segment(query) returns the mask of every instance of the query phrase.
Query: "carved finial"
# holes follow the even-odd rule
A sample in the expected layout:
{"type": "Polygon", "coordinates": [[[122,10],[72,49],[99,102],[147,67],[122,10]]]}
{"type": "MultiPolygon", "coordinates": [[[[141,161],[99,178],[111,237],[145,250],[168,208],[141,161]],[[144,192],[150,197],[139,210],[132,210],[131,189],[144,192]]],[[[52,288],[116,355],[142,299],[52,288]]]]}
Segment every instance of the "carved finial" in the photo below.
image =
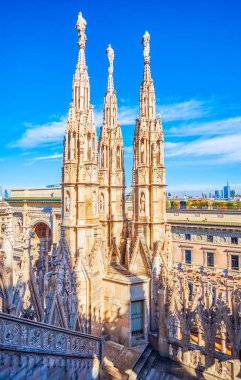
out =
{"type": "Polygon", "coordinates": [[[106,53],[107,55],[109,60],[110,66],[109,68],[111,72],[113,72],[113,68],[114,56],[114,51],[109,43],[107,50],[106,49],[106,53]]]}
{"type": "Polygon", "coordinates": [[[87,23],[85,19],[83,17],[81,11],[78,16],[78,19],[76,25],[76,29],[78,30],[79,44],[80,47],[83,48],[85,47],[87,39],[85,34],[85,30],[87,23]]]}
{"type": "Polygon", "coordinates": [[[145,34],[144,34],[142,39],[143,49],[144,61],[149,60],[150,56],[149,57],[150,51],[150,35],[146,30],[145,34]]]}

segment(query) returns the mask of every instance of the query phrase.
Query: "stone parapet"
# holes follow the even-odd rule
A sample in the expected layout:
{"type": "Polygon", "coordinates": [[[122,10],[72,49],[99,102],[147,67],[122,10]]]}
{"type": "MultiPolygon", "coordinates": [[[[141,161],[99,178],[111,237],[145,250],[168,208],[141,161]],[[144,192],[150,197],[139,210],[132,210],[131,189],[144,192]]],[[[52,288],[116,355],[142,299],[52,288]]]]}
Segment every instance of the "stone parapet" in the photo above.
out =
{"type": "Polygon", "coordinates": [[[101,341],[99,338],[73,331],[15,317],[0,312],[0,379],[9,379],[11,374],[11,379],[15,379],[37,378],[46,379],[54,374],[54,378],[62,378],[69,379],[75,376],[79,379],[99,379],[99,366],[101,359],[101,341]],[[31,373],[31,377],[26,377],[31,373]]]}

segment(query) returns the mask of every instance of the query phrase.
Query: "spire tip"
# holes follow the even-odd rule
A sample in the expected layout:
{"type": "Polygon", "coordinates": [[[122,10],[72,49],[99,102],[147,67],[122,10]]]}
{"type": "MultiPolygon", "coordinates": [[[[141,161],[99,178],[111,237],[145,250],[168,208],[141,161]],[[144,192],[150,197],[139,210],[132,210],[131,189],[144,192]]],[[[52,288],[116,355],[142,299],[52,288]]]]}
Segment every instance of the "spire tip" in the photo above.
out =
{"type": "Polygon", "coordinates": [[[149,53],[150,55],[150,35],[148,31],[146,31],[142,38],[143,50],[144,59],[147,60],[145,59],[149,60],[150,56],[149,53]]]}
{"type": "Polygon", "coordinates": [[[106,54],[107,54],[110,65],[109,70],[110,68],[111,72],[113,72],[113,68],[114,56],[114,51],[112,47],[111,48],[111,44],[109,44],[107,50],[106,49],[106,54]]]}
{"type": "Polygon", "coordinates": [[[79,12],[77,21],[76,26],[76,28],[78,31],[79,42],[78,43],[81,48],[85,48],[86,43],[87,39],[85,33],[85,31],[87,23],[85,19],[83,17],[81,12],[79,12]]]}

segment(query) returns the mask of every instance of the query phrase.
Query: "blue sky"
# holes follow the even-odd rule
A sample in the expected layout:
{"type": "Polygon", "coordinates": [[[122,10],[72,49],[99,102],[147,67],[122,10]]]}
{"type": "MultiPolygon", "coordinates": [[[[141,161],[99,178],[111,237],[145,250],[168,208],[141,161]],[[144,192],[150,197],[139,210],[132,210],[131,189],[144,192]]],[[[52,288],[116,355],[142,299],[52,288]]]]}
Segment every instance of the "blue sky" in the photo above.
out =
{"type": "Polygon", "coordinates": [[[87,62],[91,83],[91,100],[95,107],[97,129],[101,125],[103,96],[106,88],[108,63],[105,52],[109,42],[115,50],[115,87],[117,92],[119,109],[119,119],[122,125],[125,144],[126,185],[130,187],[132,160],[132,143],[135,119],[138,115],[138,99],[143,67],[141,38],[146,29],[151,34],[151,67],[155,85],[158,111],[162,116],[166,143],[165,154],[168,190],[180,193],[186,191],[193,193],[221,187],[228,177],[232,186],[241,192],[241,19],[241,0],[202,0],[197,1],[161,0],[138,1],[76,0],[12,0],[1,5],[0,23],[1,27],[0,40],[1,45],[0,76],[0,145],[0,184],[8,188],[42,186],[61,182],[62,145],[66,116],[71,98],[72,79],[77,59],[77,35],[75,27],[78,11],[82,12],[87,21],[87,62]]]}

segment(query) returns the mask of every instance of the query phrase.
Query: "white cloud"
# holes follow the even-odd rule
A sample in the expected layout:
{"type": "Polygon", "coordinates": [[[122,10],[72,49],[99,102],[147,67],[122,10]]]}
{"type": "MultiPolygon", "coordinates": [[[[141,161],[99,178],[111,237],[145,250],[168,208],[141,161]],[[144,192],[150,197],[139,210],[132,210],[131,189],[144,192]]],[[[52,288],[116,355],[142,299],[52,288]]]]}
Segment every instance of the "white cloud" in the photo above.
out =
{"type": "Polygon", "coordinates": [[[173,127],[167,130],[167,135],[187,136],[210,135],[218,135],[225,134],[229,133],[230,134],[239,132],[241,128],[241,117],[240,116],[236,117],[230,118],[225,119],[199,123],[198,122],[187,124],[182,124],[176,127],[173,127]]]}
{"type": "MultiPolygon", "coordinates": [[[[12,147],[19,147],[24,149],[28,148],[32,148],[49,144],[62,142],[64,136],[66,123],[67,119],[66,116],[62,116],[58,121],[54,121],[42,124],[34,125],[25,122],[26,129],[24,133],[20,138],[20,139],[10,145],[12,147]]],[[[161,113],[164,121],[184,120],[189,120],[201,117],[205,115],[209,112],[209,102],[205,102],[193,99],[184,102],[157,106],[157,111],[161,113]]],[[[121,125],[135,125],[135,121],[139,114],[139,110],[138,106],[120,106],[118,112],[118,117],[121,125]]],[[[103,115],[102,107],[96,107],[95,112],[95,118],[96,126],[99,127],[102,125],[103,115]]]]}
{"type": "Polygon", "coordinates": [[[37,161],[44,160],[49,160],[58,159],[63,157],[63,154],[61,154],[55,153],[55,154],[48,156],[41,156],[33,158],[33,160],[37,161]]]}
{"type": "Polygon", "coordinates": [[[55,121],[39,125],[33,125],[30,127],[28,123],[28,127],[24,133],[21,138],[11,145],[13,147],[27,148],[31,148],[52,143],[58,143],[62,141],[64,135],[66,123],[66,118],[64,115],[59,121],[55,121]]]}
{"type": "Polygon", "coordinates": [[[133,156],[133,147],[131,146],[126,146],[128,147],[124,147],[124,157],[127,158],[132,158],[133,156]]]}
{"type": "Polygon", "coordinates": [[[157,105],[157,113],[160,113],[164,121],[169,121],[190,120],[200,118],[205,116],[210,113],[211,105],[210,101],[206,102],[193,99],[179,103],[170,104],[164,105],[157,105]]]}
{"type": "Polygon", "coordinates": [[[166,156],[168,157],[193,156],[191,157],[209,156],[215,159],[216,163],[220,162],[228,163],[241,161],[241,152],[240,148],[241,144],[241,133],[237,134],[207,138],[198,139],[190,142],[172,143],[166,143],[166,156]]]}

